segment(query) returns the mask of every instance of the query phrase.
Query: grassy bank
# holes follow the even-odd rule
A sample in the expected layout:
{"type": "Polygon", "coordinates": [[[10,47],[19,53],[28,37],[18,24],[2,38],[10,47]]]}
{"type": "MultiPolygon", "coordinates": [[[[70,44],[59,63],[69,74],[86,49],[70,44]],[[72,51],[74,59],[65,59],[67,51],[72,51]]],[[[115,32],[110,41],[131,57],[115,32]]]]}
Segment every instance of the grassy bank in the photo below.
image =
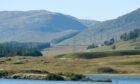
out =
{"type": "Polygon", "coordinates": [[[86,76],[80,74],[70,73],[51,73],[47,71],[37,70],[19,70],[15,71],[9,70],[0,70],[0,78],[4,78],[17,79],[25,79],[40,80],[48,80],[63,81],[81,81],[96,82],[112,82],[112,80],[95,80],[88,78],[86,78],[86,76]]]}

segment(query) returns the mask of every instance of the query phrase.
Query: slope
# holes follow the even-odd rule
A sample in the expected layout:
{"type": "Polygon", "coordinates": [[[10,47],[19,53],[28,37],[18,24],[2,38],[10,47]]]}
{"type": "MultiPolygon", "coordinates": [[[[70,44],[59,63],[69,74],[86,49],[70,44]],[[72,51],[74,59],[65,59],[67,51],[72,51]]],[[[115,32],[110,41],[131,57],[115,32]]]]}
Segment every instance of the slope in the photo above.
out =
{"type": "Polygon", "coordinates": [[[55,38],[72,33],[74,31],[80,31],[87,27],[79,21],[80,20],[76,18],[68,15],[66,15],[59,13],[51,12],[44,10],[32,10],[30,11],[1,11],[0,14],[0,42],[11,41],[15,41],[38,42],[44,42],[52,40],[54,38],[55,38]]]}
{"type": "Polygon", "coordinates": [[[128,32],[135,29],[140,29],[140,9],[138,9],[134,11],[125,15],[121,16],[116,19],[106,21],[98,23],[99,24],[93,25],[93,26],[86,29],[74,37],[70,39],[66,40],[60,44],[72,44],[74,39],[76,39],[76,45],[88,45],[92,43],[99,44],[103,43],[103,42],[112,38],[118,39],[119,36],[125,32],[128,32]]]}

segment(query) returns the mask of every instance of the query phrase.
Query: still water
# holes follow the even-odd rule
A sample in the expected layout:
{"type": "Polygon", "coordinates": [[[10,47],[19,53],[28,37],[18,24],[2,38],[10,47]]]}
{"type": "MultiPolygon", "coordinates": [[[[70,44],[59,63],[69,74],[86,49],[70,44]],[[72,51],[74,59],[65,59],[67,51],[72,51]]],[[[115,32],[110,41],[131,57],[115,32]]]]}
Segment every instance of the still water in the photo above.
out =
{"type": "Polygon", "coordinates": [[[99,79],[111,79],[114,81],[111,83],[101,83],[97,82],[99,83],[95,82],[85,82],[71,81],[51,81],[37,80],[24,80],[10,79],[0,79],[0,84],[140,84],[140,77],[119,77],[105,76],[89,76],[90,78],[99,79]]]}

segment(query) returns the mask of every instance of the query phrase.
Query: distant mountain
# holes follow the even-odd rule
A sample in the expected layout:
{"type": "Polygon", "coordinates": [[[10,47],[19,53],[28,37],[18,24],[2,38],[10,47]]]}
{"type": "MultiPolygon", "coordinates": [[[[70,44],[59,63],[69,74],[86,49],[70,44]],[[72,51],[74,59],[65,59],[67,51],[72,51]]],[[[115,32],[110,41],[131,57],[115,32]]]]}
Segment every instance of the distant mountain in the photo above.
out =
{"type": "Polygon", "coordinates": [[[79,21],[88,27],[92,26],[100,22],[98,21],[85,19],[80,19],[79,21]]]}
{"type": "Polygon", "coordinates": [[[140,29],[140,9],[138,9],[134,11],[125,15],[121,16],[116,19],[106,21],[98,23],[92,26],[91,26],[80,33],[72,38],[64,41],[65,42],[61,42],[61,44],[72,44],[74,39],[75,40],[77,41],[75,43],[79,45],[87,45],[93,43],[98,44],[103,43],[103,42],[112,38],[119,39],[119,36],[125,32],[128,32],[135,29],[140,29]]]}
{"type": "Polygon", "coordinates": [[[43,10],[33,10],[31,11],[0,11],[0,42],[11,41],[31,42],[47,42],[53,39],[61,37],[65,35],[70,34],[76,31],[80,31],[86,28],[87,28],[87,26],[79,21],[80,20],[76,18],[68,15],[66,15],[59,13],[51,12],[43,10]]]}

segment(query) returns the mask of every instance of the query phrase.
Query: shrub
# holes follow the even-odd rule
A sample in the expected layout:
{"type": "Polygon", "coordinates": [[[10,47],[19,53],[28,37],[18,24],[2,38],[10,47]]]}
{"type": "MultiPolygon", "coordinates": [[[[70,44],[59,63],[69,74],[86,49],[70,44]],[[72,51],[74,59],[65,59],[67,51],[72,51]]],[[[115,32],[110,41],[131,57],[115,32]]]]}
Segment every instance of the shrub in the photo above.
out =
{"type": "Polygon", "coordinates": [[[113,44],[112,49],[116,49],[116,46],[114,45],[113,44]]]}
{"type": "Polygon", "coordinates": [[[4,60],[0,60],[0,64],[4,64],[6,61],[4,60]]]}
{"type": "Polygon", "coordinates": [[[12,59],[11,58],[7,58],[6,61],[11,61],[12,59]]]}
{"type": "Polygon", "coordinates": [[[75,74],[77,75],[74,75],[70,76],[70,80],[74,80],[75,81],[80,80],[84,77],[81,75],[75,74]]]}
{"type": "Polygon", "coordinates": [[[3,77],[7,76],[8,74],[8,72],[3,70],[0,70],[0,78],[3,77]]]}
{"type": "Polygon", "coordinates": [[[62,73],[60,74],[68,78],[68,80],[74,80],[72,81],[82,80],[80,79],[84,78],[84,76],[80,74],[68,73],[62,73]]]}
{"type": "Polygon", "coordinates": [[[108,41],[105,41],[104,44],[107,45],[113,45],[115,41],[115,39],[113,38],[108,41]]]}
{"type": "Polygon", "coordinates": [[[21,76],[19,75],[14,75],[10,78],[17,79],[21,79],[21,76]]]}
{"type": "Polygon", "coordinates": [[[101,67],[103,68],[98,68],[97,71],[99,73],[119,73],[117,71],[109,67],[101,67]]]}
{"type": "Polygon", "coordinates": [[[56,74],[48,74],[48,77],[47,75],[46,80],[63,80],[65,79],[61,76],[56,74]]]}
{"type": "Polygon", "coordinates": [[[27,61],[17,60],[19,61],[14,62],[14,64],[25,64],[26,62],[27,61]]]}
{"type": "Polygon", "coordinates": [[[48,71],[40,70],[23,70],[19,72],[28,73],[41,74],[48,74],[49,72],[48,71]]]}

